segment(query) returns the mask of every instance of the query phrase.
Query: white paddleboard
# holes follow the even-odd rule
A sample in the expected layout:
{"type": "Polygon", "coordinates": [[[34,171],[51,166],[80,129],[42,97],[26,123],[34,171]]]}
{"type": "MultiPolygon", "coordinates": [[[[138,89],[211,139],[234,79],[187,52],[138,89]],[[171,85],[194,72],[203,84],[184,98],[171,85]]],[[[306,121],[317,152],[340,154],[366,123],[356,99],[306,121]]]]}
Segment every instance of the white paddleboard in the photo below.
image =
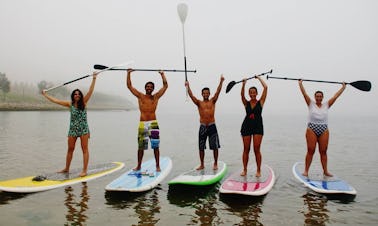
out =
{"type": "Polygon", "coordinates": [[[241,170],[235,173],[234,173],[223,182],[220,188],[220,193],[227,194],[235,194],[255,196],[261,196],[266,194],[272,189],[275,182],[275,176],[274,172],[271,167],[265,164],[262,164],[261,169],[261,177],[255,177],[256,168],[248,169],[248,172],[246,176],[240,176],[241,170]]]}
{"type": "Polygon", "coordinates": [[[87,176],[81,177],[80,178],[80,174],[83,168],[71,169],[69,173],[59,173],[55,172],[51,173],[46,173],[36,176],[31,176],[27,177],[8,180],[4,181],[0,181],[0,190],[2,191],[20,193],[30,193],[44,191],[56,188],[74,184],[88,181],[104,176],[119,170],[124,167],[124,163],[118,162],[114,162],[110,163],[93,165],[89,165],[87,173],[87,176]]]}
{"type": "Polygon", "coordinates": [[[141,170],[135,171],[132,168],[113,181],[106,186],[105,189],[107,191],[118,191],[137,192],[141,192],[146,191],[152,189],[158,185],[168,175],[172,168],[172,160],[168,157],[160,157],[160,167],[161,171],[159,172],[156,171],[156,164],[154,158],[147,161],[143,162],[141,166],[141,170]]]}
{"type": "Polygon", "coordinates": [[[331,177],[324,176],[322,170],[317,168],[311,167],[308,178],[302,175],[304,168],[304,163],[300,162],[296,162],[293,166],[292,171],[296,179],[297,179],[301,182],[307,187],[316,192],[326,194],[345,194],[356,195],[356,190],[345,181],[339,178],[335,175],[331,177]]]}
{"type": "Polygon", "coordinates": [[[205,168],[201,170],[196,170],[197,167],[181,174],[167,183],[170,185],[176,185],[180,184],[183,185],[187,185],[204,186],[213,184],[220,181],[225,175],[227,171],[227,165],[222,161],[218,161],[218,168],[217,170],[213,170],[213,163],[205,164],[205,168]]]}

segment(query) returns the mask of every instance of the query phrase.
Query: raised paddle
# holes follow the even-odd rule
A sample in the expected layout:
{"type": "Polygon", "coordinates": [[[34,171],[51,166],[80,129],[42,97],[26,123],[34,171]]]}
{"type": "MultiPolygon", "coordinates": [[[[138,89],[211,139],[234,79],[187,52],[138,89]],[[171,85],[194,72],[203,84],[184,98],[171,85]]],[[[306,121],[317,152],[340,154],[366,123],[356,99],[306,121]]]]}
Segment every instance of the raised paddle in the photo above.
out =
{"type": "MultiPolygon", "coordinates": [[[[371,83],[370,81],[362,80],[358,80],[360,81],[349,82],[351,83],[346,83],[360,90],[365,91],[370,91],[371,89],[371,83]]],[[[292,80],[298,80],[314,82],[331,83],[337,84],[341,84],[344,82],[328,81],[317,80],[307,79],[290,78],[284,77],[279,77],[267,76],[267,79],[272,78],[270,79],[275,79],[292,80]]]]}
{"type": "MultiPolygon", "coordinates": [[[[187,67],[186,56],[185,39],[185,31],[184,26],[185,22],[188,12],[188,7],[185,3],[181,3],[177,5],[177,10],[180,20],[182,24],[183,42],[184,63],[185,75],[185,80],[187,83],[187,67]]],[[[188,99],[188,87],[186,90],[186,96],[188,99]]]]}
{"type": "MultiPolygon", "coordinates": [[[[226,93],[227,93],[232,89],[234,85],[243,81],[244,80],[241,80],[237,82],[233,81],[229,82],[229,83],[226,88],[226,93]]],[[[255,78],[257,76],[262,76],[266,74],[269,74],[273,72],[273,70],[270,70],[270,71],[262,73],[258,75],[253,76],[246,79],[247,80],[249,80],[255,78]]]]}
{"type": "MultiPolygon", "coordinates": [[[[134,71],[156,71],[173,72],[186,72],[184,71],[196,73],[196,70],[184,70],[168,69],[136,69],[130,68],[134,71]]],[[[103,70],[103,69],[107,69],[108,67],[103,65],[97,64],[95,64],[94,67],[94,69],[103,70]]],[[[108,70],[117,70],[124,71],[129,69],[121,68],[112,68],[108,70]]]]}
{"type": "MultiPolygon", "coordinates": [[[[53,87],[50,88],[45,90],[47,92],[55,89],[66,85],[80,80],[86,78],[90,76],[93,76],[91,75],[87,75],[83,76],[79,78],[69,81],[57,86],[53,87]]],[[[100,71],[97,72],[97,74],[101,73],[105,71],[115,69],[116,67],[125,66],[130,64],[134,62],[132,61],[130,61],[119,65],[117,65],[110,67],[104,68],[100,71]]]]}

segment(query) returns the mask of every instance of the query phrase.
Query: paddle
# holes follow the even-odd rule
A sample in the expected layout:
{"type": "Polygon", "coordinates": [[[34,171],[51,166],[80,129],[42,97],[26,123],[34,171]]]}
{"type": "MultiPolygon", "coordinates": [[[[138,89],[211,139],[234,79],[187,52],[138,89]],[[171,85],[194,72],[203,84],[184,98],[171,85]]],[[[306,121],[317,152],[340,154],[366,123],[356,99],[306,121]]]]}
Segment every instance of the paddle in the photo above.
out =
{"type": "MultiPolygon", "coordinates": [[[[229,82],[229,83],[226,88],[226,93],[227,93],[232,89],[234,85],[243,81],[244,80],[241,80],[237,82],[233,81],[229,82]]],[[[249,80],[255,78],[257,76],[262,76],[266,74],[272,73],[273,70],[270,70],[270,71],[262,73],[258,75],[253,76],[246,79],[247,80],[249,80]]]]}
{"type": "MultiPolygon", "coordinates": [[[[362,80],[358,80],[360,81],[355,81],[350,83],[346,83],[360,90],[365,91],[370,91],[371,89],[371,83],[370,81],[362,80]]],[[[271,78],[274,79],[292,80],[298,80],[314,82],[331,83],[337,84],[341,84],[344,82],[326,81],[319,80],[303,79],[291,78],[283,77],[279,77],[267,76],[267,79],[271,78]]]]}
{"type": "MultiPolygon", "coordinates": [[[[191,72],[196,73],[196,70],[186,70],[166,69],[136,69],[130,68],[134,71],[156,71],[173,72],[191,72]]],[[[94,67],[94,69],[98,69],[100,70],[107,69],[108,67],[103,65],[95,64],[94,67]]],[[[124,71],[129,69],[119,68],[113,68],[108,70],[119,70],[124,71]]]]}
{"type": "MultiPolygon", "coordinates": [[[[181,3],[177,5],[177,10],[180,20],[182,24],[183,42],[184,61],[185,75],[185,81],[189,81],[187,79],[187,67],[186,56],[185,39],[185,31],[184,26],[188,11],[188,7],[185,3],[181,3]]],[[[188,87],[187,90],[186,94],[188,97],[188,87]]]]}
{"type": "MultiPolygon", "coordinates": [[[[45,90],[47,92],[55,89],[66,85],[77,81],[81,80],[90,76],[93,76],[91,75],[87,75],[83,76],[79,78],[69,81],[57,86],[53,87],[50,88],[45,90]]],[[[129,62],[118,65],[117,65],[110,67],[105,68],[100,71],[97,72],[97,74],[102,73],[102,72],[116,68],[116,67],[125,66],[132,63],[134,61],[129,61],[129,62]]]]}

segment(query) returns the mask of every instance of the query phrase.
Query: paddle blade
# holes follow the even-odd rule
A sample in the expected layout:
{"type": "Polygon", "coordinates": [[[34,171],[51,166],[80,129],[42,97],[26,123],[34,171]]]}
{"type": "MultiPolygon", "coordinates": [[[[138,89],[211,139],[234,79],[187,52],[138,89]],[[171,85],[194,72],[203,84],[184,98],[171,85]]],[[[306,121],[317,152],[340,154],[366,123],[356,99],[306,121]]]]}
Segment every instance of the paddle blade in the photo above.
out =
{"type": "Polygon", "coordinates": [[[227,86],[226,89],[226,93],[228,93],[236,83],[235,81],[231,81],[227,86]]]}
{"type": "Polygon", "coordinates": [[[94,67],[94,69],[101,70],[109,68],[108,67],[103,65],[95,64],[94,67]]]}
{"type": "Polygon", "coordinates": [[[181,4],[178,4],[177,8],[178,14],[182,23],[184,24],[186,19],[188,10],[188,6],[184,3],[179,3],[181,4]]]}
{"type": "Polygon", "coordinates": [[[349,84],[358,89],[364,91],[370,91],[371,89],[371,85],[370,81],[360,80],[361,81],[357,81],[349,83],[349,84]]]}

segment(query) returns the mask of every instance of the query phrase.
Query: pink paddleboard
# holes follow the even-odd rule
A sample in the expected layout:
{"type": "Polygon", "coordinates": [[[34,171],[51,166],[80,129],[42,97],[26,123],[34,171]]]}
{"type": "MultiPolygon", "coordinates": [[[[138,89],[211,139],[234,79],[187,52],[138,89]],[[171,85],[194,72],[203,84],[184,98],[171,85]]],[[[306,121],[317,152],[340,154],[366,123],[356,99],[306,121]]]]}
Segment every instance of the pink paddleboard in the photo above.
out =
{"type": "Polygon", "coordinates": [[[225,180],[222,184],[220,189],[220,193],[227,194],[237,194],[255,196],[261,196],[267,194],[272,188],[275,182],[275,178],[274,171],[267,164],[263,164],[261,168],[261,177],[255,177],[256,168],[248,169],[248,174],[245,176],[240,176],[241,170],[233,174],[225,180]]]}

